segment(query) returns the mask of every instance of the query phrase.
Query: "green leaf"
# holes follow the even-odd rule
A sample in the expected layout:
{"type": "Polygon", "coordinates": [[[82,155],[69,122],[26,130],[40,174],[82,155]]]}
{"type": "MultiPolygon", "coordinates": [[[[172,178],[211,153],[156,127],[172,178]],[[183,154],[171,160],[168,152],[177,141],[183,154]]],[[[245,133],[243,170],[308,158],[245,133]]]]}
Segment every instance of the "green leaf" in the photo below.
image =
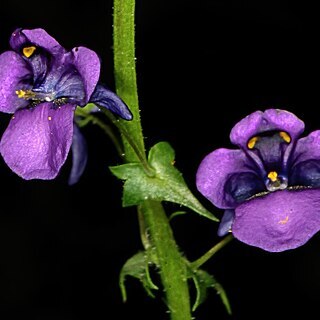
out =
{"type": "Polygon", "coordinates": [[[158,288],[152,281],[150,277],[148,256],[146,252],[139,252],[126,261],[124,265],[121,270],[120,275],[119,283],[124,303],[127,299],[127,295],[125,285],[125,280],[127,276],[131,276],[140,280],[149,296],[154,297],[152,290],[157,290],[158,288]]]}
{"type": "Polygon", "coordinates": [[[219,295],[229,315],[230,313],[231,315],[231,307],[225,291],[221,285],[222,284],[218,283],[214,277],[205,271],[201,270],[197,270],[192,273],[192,278],[194,282],[196,289],[196,299],[192,309],[192,311],[195,311],[201,303],[203,303],[207,296],[207,290],[210,288],[214,288],[219,295]]]}
{"type": "Polygon", "coordinates": [[[167,201],[179,204],[189,208],[197,213],[214,221],[219,221],[216,217],[203,206],[191,192],[187,186],[179,170],[175,168],[174,163],[175,152],[167,142],[160,142],[151,148],[148,157],[148,162],[155,172],[153,176],[147,175],[140,163],[131,163],[110,167],[111,172],[120,179],[125,180],[123,194],[123,207],[137,205],[146,200],[167,201]]]}

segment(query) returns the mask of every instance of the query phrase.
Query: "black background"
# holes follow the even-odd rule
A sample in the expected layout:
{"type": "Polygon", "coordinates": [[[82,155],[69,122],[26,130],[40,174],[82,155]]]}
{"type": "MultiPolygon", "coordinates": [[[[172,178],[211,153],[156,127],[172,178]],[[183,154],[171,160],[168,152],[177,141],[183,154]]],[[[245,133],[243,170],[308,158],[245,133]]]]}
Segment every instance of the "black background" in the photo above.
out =
{"type": "MultiPolygon", "coordinates": [[[[161,140],[169,141],[176,151],[176,165],[182,172],[190,188],[207,208],[220,217],[222,212],[214,207],[196,191],[195,184],[195,173],[200,162],[207,153],[220,146],[231,147],[228,136],[232,126],[244,116],[258,109],[274,107],[292,111],[306,122],[306,133],[319,128],[319,74],[318,23],[314,8],[306,4],[298,6],[289,1],[170,0],[138,0],[136,14],[138,83],[142,123],[147,148],[161,140]]],[[[167,319],[166,308],[158,292],[156,301],[147,297],[137,280],[127,279],[128,301],[122,304],[118,282],[119,271],[124,262],[141,248],[135,208],[121,209],[121,183],[108,171],[108,166],[120,163],[113,146],[97,127],[90,126],[83,129],[89,145],[88,165],[80,182],[71,188],[66,184],[72,160],[70,156],[56,180],[50,181],[24,181],[10,171],[0,159],[0,319],[14,319],[29,317],[33,319],[167,319]]],[[[273,254],[233,241],[203,267],[215,276],[228,292],[234,316],[227,315],[214,290],[210,292],[208,299],[195,313],[196,319],[286,319],[294,316],[315,317],[320,301],[320,237],[318,233],[305,245],[295,250],[273,254]]],[[[102,80],[114,89],[112,46],[112,1],[92,0],[83,3],[68,1],[27,1],[2,1],[0,8],[0,52],[10,49],[8,42],[11,32],[18,27],[29,28],[42,27],[68,49],[80,45],[86,46],[96,51],[102,58],[102,80]]],[[[179,247],[190,260],[194,260],[218,241],[216,234],[217,224],[191,213],[175,219],[172,224],[179,247]]],[[[1,135],[7,126],[9,115],[1,114],[0,123],[1,135]]]]}

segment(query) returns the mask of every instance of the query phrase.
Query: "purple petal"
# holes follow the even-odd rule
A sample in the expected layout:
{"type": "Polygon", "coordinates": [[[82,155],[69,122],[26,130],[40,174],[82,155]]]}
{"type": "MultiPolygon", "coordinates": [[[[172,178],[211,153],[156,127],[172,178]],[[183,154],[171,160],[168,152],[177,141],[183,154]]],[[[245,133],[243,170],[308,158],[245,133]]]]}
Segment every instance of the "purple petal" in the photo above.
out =
{"type": "Polygon", "coordinates": [[[129,109],[127,105],[113,92],[107,88],[101,85],[97,85],[89,101],[97,105],[98,107],[105,108],[120,116],[121,117],[126,120],[131,120],[132,118],[132,114],[129,109]]]}
{"type": "Polygon", "coordinates": [[[235,219],[232,228],[233,235],[239,240],[247,244],[258,247],[271,252],[279,252],[296,248],[306,243],[314,234],[320,230],[320,189],[303,189],[305,190],[292,191],[288,190],[273,192],[265,196],[255,198],[244,203],[238,206],[235,211],[235,219]]]}
{"type": "Polygon", "coordinates": [[[296,147],[293,154],[292,161],[290,179],[290,183],[293,185],[300,185],[316,187],[320,187],[320,130],[311,133],[306,137],[302,138],[297,141],[296,147]]]}
{"type": "Polygon", "coordinates": [[[72,143],[72,167],[68,182],[69,185],[72,185],[78,182],[86,166],[88,153],[87,155],[87,145],[84,137],[78,127],[74,124],[73,138],[72,143]]]}
{"type": "Polygon", "coordinates": [[[307,160],[314,159],[320,160],[320,130],[319,130],[311,132],[308,136],[307,136],[298,140],[296,146],[294,153],[295,160],[294,161],[295,164],[299,163],[307,160]]]}
{"type": "Polygon", "coordinates": [[[218,231],[217,232],[218,236],[224,236],[230,232],[231,232],[232,228],[233,220],[234,222],[235,211],[232,209],[226,209],[219,225],[218,231]]]}
{"type": "Polygon", "coordinates": [[[52,103],[43,103],[32,109],[25,109],[17,111],[10,122],[8,127],[4,133],[0,143],[0,151],[7,165],[17,174],[26,180],[33,179],[51,179],[55,178],[66,159],[72,142],[74,107],[73,105],[65,105],[58,108],[52,108],[52,103]]]}
{"type": "Polygon", "coordinates": [[[230,135],[231,140],[234,144],[246,149],[247,147],[248,140],[254,136],[260,133],[274,130],[287,132],[290,136],[292,140],[296,140],[298,136],[300,136],[304,129],[304,122],[297,118],[294,114],[284,110],[272,109],[268,109],[263,112],[261,111],[257,111],[249,115],[236,124],[233,128],[230,135]]]}
{"type": "Polygon", "coordinates": [[[80,74],[83,80],[86,94],[86,103],[88,102],[96,86],[99,79],[100,73],[100,60],[97,54],[93,51],[87,48],[83,47],[77,47],[72,50],[72,62],[80,74]]]}
{"type": "Polygon", "coordinates": [[[38,29],[33,29],[29,30],[25,29],[17,29],[12,35],[10,39],[10,43],[11,47],[15,50],[19,50],[23,45],[31,43],[35,45],[43,48],[48,51],[52,54],[56,54],[60,52],[64,52],[65,50],[59,43],[44,30],[40,28],[36,28],[38,29]]]}
{"type": "Polygon", "coordinates": [[[52,59],[52,55],[46,54],[42,51],[36,50],[34,54],[26,60],[26,63],[30,66],[28,67],[32,70],[33,78],[33,89],[35,89],[42,85],[46,78],[48,79],[50,77],[48,72],[49,70],[51,71],[57,69],[52,67],[54,67],[54,63],[58,64],[58,63],[62,64],[61,63],[59,59],[52,59]]]}
{"type": "MultiPolygon", "coordinates": [[[[214,151],[205,157],[202,162],[201,162],[196,175],[196,182],[198,190],[216,206],[223,209],[233,208],[238,204],[234,199],[230,199],[226,189],[226,185],[233,175],[246,174],[250,175],[250,181],[244,181],[243,187],[250,186],[250,182],[259,183],[259,179],[250,167],[250,163],[244,152],[240,150],[231,150],[222,148],[214,151]]],[[[239,180],[234,182],[237,184],[239,180]]],[[[238,183],[239,187],[242,184],[238,183]]],[[[256,189],[254,193],[256,193],[256,189]]]]}
{"type": "Polygon", "coordinates": [[[24,107],[29,103],[25,100],[20,98],[19,99],[16,93],[17,90],[26,90],[31,87],[25,83],[20,82],[23,80],[31,77],[30,73],[24,60],[16,53],[12,51],[7,51],[0,55],[0,111],[2,112],[11,113],[15,112],[19,108],[24,107]]]}

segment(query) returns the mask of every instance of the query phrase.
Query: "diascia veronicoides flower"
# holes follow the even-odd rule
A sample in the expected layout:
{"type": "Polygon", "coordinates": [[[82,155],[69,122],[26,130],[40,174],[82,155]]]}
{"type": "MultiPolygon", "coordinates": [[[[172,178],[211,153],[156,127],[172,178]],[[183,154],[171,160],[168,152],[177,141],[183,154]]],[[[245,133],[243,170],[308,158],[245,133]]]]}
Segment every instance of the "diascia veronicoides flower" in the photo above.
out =
{"type": "Polygon", "coordinates": [[[298,247],[306,243],[320,228],[320,130],[312,132],[307,137],[299,138],[304,129],[304,123],[292,113],[283,110],[270,109],[263,111],[258,111],[250,114],[235,125],[230,134],[231,142],[241,149],[228,149],[222,148],[215,150],[204,158],[197,171],[196,181],[198,190],[217,207],[225,210],[218,229],[218,234],[222,236],[229,232],[233,233],[234,237],[247,244],[258,247],[271,252],[278,252],[298,247]]]}
{"type": "Polygon", "coordinates": [[[64,48],[43,29],[18,29],[11,34],[10,45],[12,50],[0,54],[0,111],[13,114],[12,118],[1,139],[0,150],[4,160],[13,171],[24,179],[52,179],[56,177],[65,161],[72,144],[73,160],[73,166],[70,179],[71,183],[76,180],[83,169],[86,159],[86,150],[84,140],[79,130],[74,123],[74,113],[77,106],[83,107],[89,102],[95,103],[99,108],[107,108],[119,116],[127,120],[131,120],[132,115],[125,103],[114,93],[107,88],[98,83],[100,74],[100,59],[95,52],[85,47],[76,47],[69,51],[64,48]]]}

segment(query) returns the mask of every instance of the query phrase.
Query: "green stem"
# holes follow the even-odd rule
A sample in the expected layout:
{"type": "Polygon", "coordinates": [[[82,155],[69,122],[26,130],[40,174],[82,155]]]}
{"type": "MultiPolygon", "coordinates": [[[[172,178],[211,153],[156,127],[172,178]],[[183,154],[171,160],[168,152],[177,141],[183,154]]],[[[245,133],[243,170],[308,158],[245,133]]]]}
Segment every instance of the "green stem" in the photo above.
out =
{"type": "MultiPolygon", "coordinates": [[[[133,120],[129,121],[121,120],[120,121],[127,131],[132,140],[136,142],[138,148],[145,157],[145,149],[140,118],[140,113],[138,101],[138,95],[136,75],[135,42],[135,26],[134,22],[135,14],[135,0],[114,0],[113,38],[114,56],[114,64],[116,91],[119,96],[124,100],[129,107],[133,115],[133,120]]],[[[138,160],[136,154],[128,142],[125,140],[126,157],[138,160]]]]}
{"type": "MultiPolygon", "coordinates": [[[[104,109],[100,110],[106,115],[119,130],[122,134],[123,140],[127,142],[127,147],[131,148],[133,152],[132,156],[136,156],[142,165],[146,174],[150,177],[156,176],[154,170],[149,164],[147,160],[145,155],[145,151],[140,151],[139,147],[131,136],[123,122],[119,122],[121,121],[115,117],[109,110],[104,109]]],[[[127,158],[126,156],[125,154],[125,158],[127,158]]],[[[128,148],[125,149],[128,150],[128,148]]]]}
{"type": "MultiPolygon", "coordinates": [[[[120,120],[119,128],[122,134],[125,152],[125,160],[128,162],[139,162],[143,165],[147,163],[139,109],[137,88],[135,60],[135,31],[134,26],[135,4],[135,0],[114,0],[113,38],[115,79],[117,93],[126,103],[129,107],[133,115],[133,121],[128,121],[120,120]]],[[[142,214],[144,226],[140,226],[148,230],[148,239],[156,252],[159,271],[161,280],[166,297],[166,301],[169,309],[171,320],[192,320],[191,313],[189,290],[187,280],[187,266],[177,246],[169,223],[165,212],[160,202],[147,200],[139,206],[142,214]]]]}
{"type": "Polygon", "coordinates": [[[170,314],[172,320],[191,320],[190,302],[189,291],[187,280],[187,270],[185,261],[183,260],[175,242],[166,214],[161,203],[149,200],[144,203],[141,207],[149,232],[152,237],[154,249],[157,256],[157,260],[160,270],[160,274],[163,287],[166,294],[166,299],[170,314]]]}
{"type": "Polygon", "coordinates": [[[190,264],[191,268],[194,270],[196,270],[206,262],[217,252],[221,249],[233,239],[233,235],[231,234],[222,239],[218,244],[217,244],[214,246],[202,256],[198,259],[190,264]]]}

